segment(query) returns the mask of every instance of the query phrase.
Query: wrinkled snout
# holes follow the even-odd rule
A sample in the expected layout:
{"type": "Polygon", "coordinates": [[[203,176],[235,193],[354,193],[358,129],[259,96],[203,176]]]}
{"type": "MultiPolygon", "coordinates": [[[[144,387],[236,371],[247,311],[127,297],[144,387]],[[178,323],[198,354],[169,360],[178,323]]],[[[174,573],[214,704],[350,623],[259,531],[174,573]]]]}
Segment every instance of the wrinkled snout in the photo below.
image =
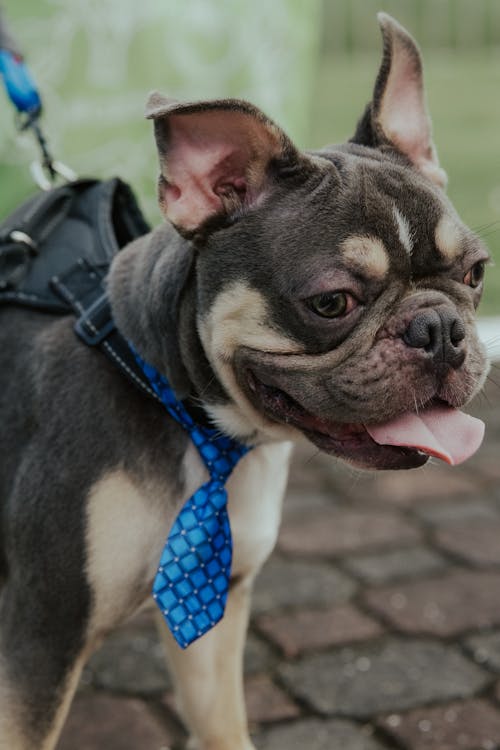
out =
{"type": "Polygon", "coordinates": [[[465,348],[465,340],[466,332],[464,324],[457,312],[451,308],[442,306],[434,309],[428,309],[418,312],[408,325],[403,335],[404,342],[410,347],[423,350],[437,367],[457,369],[463,364],[466,355],[465,348]]]}

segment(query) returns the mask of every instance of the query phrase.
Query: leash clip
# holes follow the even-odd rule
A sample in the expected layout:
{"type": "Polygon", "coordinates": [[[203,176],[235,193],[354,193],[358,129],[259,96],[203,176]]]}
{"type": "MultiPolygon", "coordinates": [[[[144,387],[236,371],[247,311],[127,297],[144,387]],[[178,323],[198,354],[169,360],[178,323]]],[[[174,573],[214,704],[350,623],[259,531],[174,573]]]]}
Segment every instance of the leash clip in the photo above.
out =
{"type": "Polygon", "coordinates": [[[77,180],[78,176],[70,167],[59,161],[55,160],[49,162],[33,161],[30,166],[30,170],[33,180],[41,190],[46,191],[51,189],[57,177],[61,177],[65,182],[72,182],[77,180]]]}
{"type": "MultiPolygon", "coordinates": [[[[42,101],[35,84],[21,54],[7,48],[2,48],[0,43],[0,75],[3,79],[7,93],[17,112],[16,123],[17,129],[21,132],[32,129],[41,152],[41,161],[32,163],[30,170],[33,178],[38,187],[45,191],[49,190],[58,177],[69,182],[77,180],[77,174],[65,164],[55,160],[49,150],[47,142],[39,122],[42,111],[42,101]]],[[[0,17],[0,32],[2,31],[0,17]]]]}
{"type": "Polygon", "coordinates": [[[39,121],[41,110],[39,111],[27,114],[25,118],[20,117],[18,121],[18,127],[21,132],[30,128],[33,132],[40,149],[42,157],[40,161],[34,161],[30,166],[30,171],[33,179],[40,189],[47,191],[51,189],[59,176],[65,181],[70,182],[75,181],[78,176],[72,169],[63,163],[54,159],[50,151],[44,134],[41,128],[39,121]]]}

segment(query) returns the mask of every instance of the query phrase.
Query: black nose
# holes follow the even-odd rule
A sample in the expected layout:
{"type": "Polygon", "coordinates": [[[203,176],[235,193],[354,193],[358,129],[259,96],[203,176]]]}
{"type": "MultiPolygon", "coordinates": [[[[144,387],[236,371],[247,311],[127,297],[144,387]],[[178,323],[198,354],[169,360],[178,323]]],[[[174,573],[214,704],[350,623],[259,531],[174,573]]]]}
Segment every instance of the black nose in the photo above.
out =
{"type": "Polygon", "coordinates": [[[410,322],[403,336],[403,340],[410,347],[422,349],[434,359],[435,365],[448,366],[456,370],[461,366],[465,358],[465,351],[462,343],[465,338],[465,328],[461,319],[454,311],[447,308],[439,308],[419,312],[410,322]]]}

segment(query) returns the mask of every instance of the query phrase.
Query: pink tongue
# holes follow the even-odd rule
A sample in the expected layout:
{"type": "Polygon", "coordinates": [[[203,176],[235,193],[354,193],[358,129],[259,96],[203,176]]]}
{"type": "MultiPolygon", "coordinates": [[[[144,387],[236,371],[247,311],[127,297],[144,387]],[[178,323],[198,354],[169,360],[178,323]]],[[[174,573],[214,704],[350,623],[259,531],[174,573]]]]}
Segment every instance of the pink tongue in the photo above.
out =
{"type": "Polygon", "coordinates": [[[404,414],[386,423],[365,426],[368,433],[377,444],[410,447],[439,458],[451,465],[459,464],[474,454],[482,442],[485,427],[482,421],[450,407],[444,406],[434,406],[417,414],[411,413],[404,414]]]}

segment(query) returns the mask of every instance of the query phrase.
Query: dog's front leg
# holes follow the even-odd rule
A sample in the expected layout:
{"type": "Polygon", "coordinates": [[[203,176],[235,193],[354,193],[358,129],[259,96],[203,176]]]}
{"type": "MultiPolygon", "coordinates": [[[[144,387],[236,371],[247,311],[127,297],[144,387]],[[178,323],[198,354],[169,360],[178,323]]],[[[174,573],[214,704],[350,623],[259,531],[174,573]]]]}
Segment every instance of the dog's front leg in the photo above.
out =
{"type": "Polygon", "coordinates": [[[243,692],[243,679],[242,658],[247,626],[251,585],[248,580],[240,580],[231,587],[223,620],[208,633],[185,650],[181,650],[166,627],[160,613],[161,632],[167,651],[176,686],[176,695],[180,712],[191,733],[189,750],[255,750],[248,736],[246,714],[243,692]]]}
{"type": "Polygon", "coordinates": [[[214,628],[183,651],[174,640],[160,615],[161,627],[176,685],[179,708],[191,734],[191,750],[254,750],[248,734],[243,688],[243,654],[248,618],[251,588],[254,578],[274,547],[280,522],[282,500],[286,483],[291,447],[287,442],[255,447],[240,461],[228,483],[229,509],[233,540],[233,575],[224,617],[214,628]]]}
{"type": "MultiPolygon", "coordinates": [[[[37,592],[19,585],[15,587],[9,582],[0,594],[0,750],[54,750],[74,693],[83,664],[90,651],[90,644],[85,643],[85,616],[71,610],[70,597],[61,598],[59,607],[48,608],[42,617],[37,592]]],[[[33,571],[25,570],[24,574],[28,582],[33,571]]]]}

